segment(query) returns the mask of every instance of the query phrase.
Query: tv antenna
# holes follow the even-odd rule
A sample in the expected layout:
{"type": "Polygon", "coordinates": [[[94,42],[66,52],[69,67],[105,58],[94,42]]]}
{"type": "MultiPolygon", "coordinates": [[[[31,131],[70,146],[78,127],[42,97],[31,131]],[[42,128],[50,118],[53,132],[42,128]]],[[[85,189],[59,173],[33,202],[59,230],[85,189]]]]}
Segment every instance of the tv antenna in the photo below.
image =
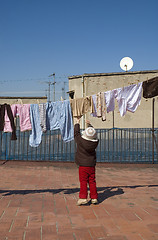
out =
{"type": "Polygon", "coordinates": [[[125,57],[121,59],[120,64],[121,69],[127,72],[128,71],[133,67],[133,60],[129,57],[125,57]]]}
{"type": "Polygon", "coordinates": [[[54,78],[54,82],[52,84],[50,81],[48,82],[49,88],[49,101],[50,99],[50,85],[54,85],[54,96],[53,100],[55,103],[55,83],[56,85],[55,78],[55,73],[52,74],[47,77],[53,77],[54,78]]]}
{"type": "Polygon", "coordinates": [[[55,83],[56,85],[55,79],[55,73],[52,74],[47,77],[49,77],[49,81],[40,82],[42,81],[39,82],[41,83],[45,84],[44,83],[48,84],[48,90],[46,90],[46,97],[48,94],[48,102],[51,102],[51,95],[50,97],[51,93],[51,90],[50,89],[51,85],[54,85],[54,96],[53,100],[55,103],[55,83]],[[53,77],[54,78],[54,82],[51,82],[50,76],[51,77],[53,77]]]}

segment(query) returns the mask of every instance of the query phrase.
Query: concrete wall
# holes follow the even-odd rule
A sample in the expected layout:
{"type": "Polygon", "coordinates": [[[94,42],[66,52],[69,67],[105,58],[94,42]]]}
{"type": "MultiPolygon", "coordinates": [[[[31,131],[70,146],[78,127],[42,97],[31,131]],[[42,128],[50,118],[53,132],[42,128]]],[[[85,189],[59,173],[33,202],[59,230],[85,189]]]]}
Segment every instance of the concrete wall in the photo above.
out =
{"type": "MultiPolygon", "coordinates": [[[[86,74],[78,76],[73,76],[69,77],[69,91],[75,90],[74,98],[79,98],[85,96],[89,96],[97,93],[101,91],[102,92],[115,89],[116,88],[123,87],[145,81],[154,77],[158,75],[158,70],[153,70],[151,71],[125,72],[117,73],[112,73],[90,74],[86,74]]],[[[135,113],[127,112],[125,116],[121,117],[118,108],[117,101],[115,101],[115,109],[114,113],[111,112],[107,114],[107,119],[104,123],[100,118],[93,118],[89,113],[84,116],[85,119],[89,119],[95,128],[110,128],[114,127],[123,128],[152,128],[152,107],[153,99],[146,99],[142,97],[140,107],[139,105],[135,113]]],[[[155,127],[158,127],[158,97],[155,97],[155,127]]]]}
{"type": "Polygon", "coordinates": [[[6,103],[11,105],[12,104],[22,104],[20,103],[27,104],[31,104],[46,103],[47,101],[47,97],[0,97],[0,104],[2,104],[6,103]]]}

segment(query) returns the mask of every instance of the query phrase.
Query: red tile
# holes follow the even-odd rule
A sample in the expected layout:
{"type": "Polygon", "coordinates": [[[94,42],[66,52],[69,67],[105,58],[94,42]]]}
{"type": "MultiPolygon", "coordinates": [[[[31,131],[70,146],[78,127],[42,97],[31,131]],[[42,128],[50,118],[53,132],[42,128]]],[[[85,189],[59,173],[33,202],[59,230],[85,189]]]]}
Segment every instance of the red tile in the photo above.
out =
{"type": "Polygon", "coordinates": [[[107,236],[106,229],[105,231],[104,227],[100,226],[95,227],[95,226],[88,228],[91,236],[93,238],[91,239],[96,239],[97,237],[97,239],[106,237],[107,236]]]}
{"type": "MultiPolygon", "coordinates": [[[[127,236],[119,235],[115,235],[113,236],[109,236],[104,239],[106,240],[129,240],[125,237],[127,236]]],[[[134,238],[133,240],[135,240],[134,238]]]]}
{"type": "Polygon", "coordinates": [[[15,239],[15,236],[22,240],[24,235],[26,240],[40,240],[42,235],[42,240],[69,239],[77,239],[87,240],[91,239],[124,240],[157,240],[158,233],[157,232],[158,227],[157,220],[158,215],[157,204],[157,188],[156,183],[158,180],[158,167],[150,168],[129,166],[125,168],[122,164],[119,168],[114,165],[109,167],[104,164],[96,167],[96,173],[98,192],[102,198],[98,205],[80,206],[76,206],[79,192],[78,169],[72,164],[58,163],[32,162],[13,162],[1,167],[1,176],[3,176],[3,184],[1,184],[0,189],[5,189],[4,193],[0,193],[0,238],[8,237],[8,240],[15,239]],[[122,195],[117,190],[118,188],[122,189],[122,195]]]}
{"type": "Polygon", "coordinates": [[[25,239],[28,240],[40,240],[41,238],[41,228],[39,227],[35,229],[30,229],[26,231],[25,239]]]}
{"type": "Polygon", "coordinates": [[[158,235],[158,224],[150,224],[148,225],[147,225],[150,230],[154,233],[157,233],[158,235]]]}
{"type": "Polygon", "coordinates": [[[87,240],[92,240],[90,233],[87,228],[82,227],[84,228],[74,229],[73,230],[73,231],[75,235],[76,239],[87,240]]]}

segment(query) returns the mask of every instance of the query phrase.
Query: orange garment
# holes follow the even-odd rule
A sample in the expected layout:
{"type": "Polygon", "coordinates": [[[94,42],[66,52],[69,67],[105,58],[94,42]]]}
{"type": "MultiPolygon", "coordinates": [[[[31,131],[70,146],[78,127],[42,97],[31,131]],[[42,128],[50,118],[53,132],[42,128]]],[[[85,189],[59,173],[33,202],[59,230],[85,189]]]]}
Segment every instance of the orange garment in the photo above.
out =
{"type": "Polygon", "coordinates": [[[86,96],[88,97],[75,99],[70,100],[70,103],[72,111],[73,117],[82,117],[85,113],[89,112],[92,113],[94,112],[94,108],[92,98],[92,96],[86,96]]]}

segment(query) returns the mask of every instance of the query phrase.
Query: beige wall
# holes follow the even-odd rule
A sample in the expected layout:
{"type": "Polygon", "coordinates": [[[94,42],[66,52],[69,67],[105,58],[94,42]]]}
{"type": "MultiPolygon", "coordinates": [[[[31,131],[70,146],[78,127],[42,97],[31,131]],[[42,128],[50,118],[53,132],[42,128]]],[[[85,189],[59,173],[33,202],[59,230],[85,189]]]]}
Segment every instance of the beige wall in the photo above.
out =
{"type": "Polygon", "coordinates": [[[83,97],[83,88],[82,77],[78,77],[80,78],[73,79],[69,79],[69,91],[73,91],[73,90],[75,91],[74,96],[75,100],[76,98],[80,98],[83,97]]]}
{"type": "MultiPolygon", "coordinates": [[[[113,73],[91,74],[86,74],[79,76],[75,76],[69,77],[69,91],[74,90],[75,92],[74,98],[79,98],[85,96],[89,96],[95,94],[99,92],[103,92],[114,89],[119,87],[123,87],[145,81],[158,75],[158,70],[153,71],[147,71],[131,72],[113,73]],[[83,80],[84,82],[84,89],[83,86],[83,80]]],[[[95,128],[112,128],[114,122],[114,127],[123,128],[152,128],[152,105],[153,99],[146,99],[142,97],[140,107],[139,105],[135,113],[127,112],[122,118],[120,115],[117,103],[115,100],[115,104],[114,119],[113,117],[113,113],[111,112],[107,114],[107,119],[104,123],[100,118],[93,118],[89,113],[84,116],[85,119],[89,119],[95,128]]],[[[158,127],[158,97],[155,97],[155,127],[158,127]]]]}
{"type": "Polygon", "coordinates": [[[11,105],[14,104],[22,104],[20,103],[27,104],[31,104],[46,103],[47,101],[47,97],[27,97],[29,98],[25,97],[0,97],[0,104],[2,104],[6,103],[11,105]]]}

